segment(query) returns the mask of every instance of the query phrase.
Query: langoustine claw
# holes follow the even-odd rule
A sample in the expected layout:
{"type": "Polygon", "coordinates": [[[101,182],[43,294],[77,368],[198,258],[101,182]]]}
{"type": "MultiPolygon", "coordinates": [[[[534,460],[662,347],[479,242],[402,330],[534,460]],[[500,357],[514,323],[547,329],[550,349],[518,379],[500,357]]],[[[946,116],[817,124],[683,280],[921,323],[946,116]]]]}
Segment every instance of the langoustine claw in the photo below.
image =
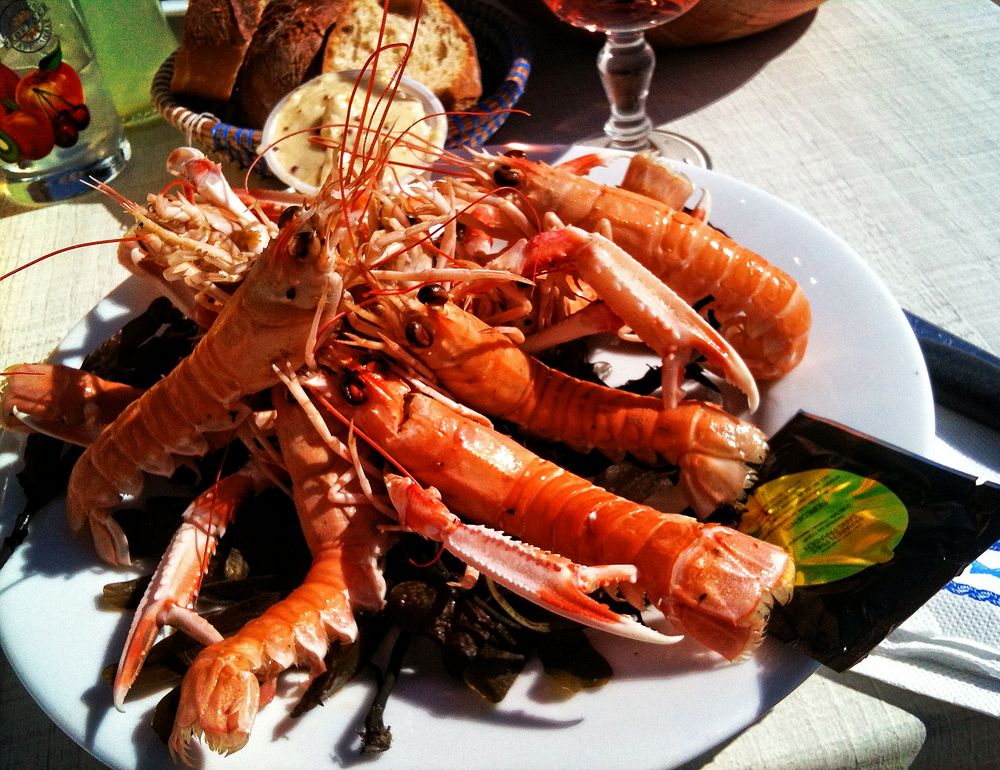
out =
{"type": "Polygon", "coordinates": [[[23,432],[36,432],[55,437],[80,446],[88,446],[96,440],[102,430],[109,424],[130,404],[142,395],[143,389],[120,383],[106,380],[88,372],[66,366],[40,363],[42,364],[23,364],[8,368],[0,377],[0,422],[3,428],[23,432]]]}
{"type": "Polygon", "coordinates": [[[220,165],[210,160],[198,149],[191,147],[180,147],[171,152],[167,160],[167,170],[172,174],[189,182],[202,197],[231,214],[240,223],[244,248],[254,253],[261,253],[270,241],[271,233],[266,225],[258,219],[231,187],[222,172],[220,165]]]}
{"type": "Polygon", "coordinates": [[[157,635],[164,626],[172,626],[206,645],[221,641],[223,637],[193,609],[209,561],[215,552],[217,544],[242,503],[252,494],[270,484],[270,477],[264,474],[255,463],[251,462],[241,470],[220,480],[194,500],[183,513],[181,524],[171,540],[137,608],[124,646],[113,686],[113,697],[116,708],[122,709],[127,693],[134,683],[157,635]]]}
{"type": "Polygon", "coordinates": [[[631,191],[595,182],[566,168],[554,167],[517,156],[493,157],[482,152],[471,165],[470,198],[482,203],[482,191],[513,187],[518,194],[504,199],[504,205],[522,208],[529,212],[546,212],[561,223],[603,233],[690,304],[712,296],[711,309],[720,326],[719,331],[739,353],[757,381],[777,379],[795,367],[805,353],[811,322],[809,303],[797,281],[761,256],[691,214],[631,191]]]}
{"type": "Polygon", "coordinates": [[[636,568],[630,564],[586,566],[523,542],[516,541],[496,530],[478,525],[466,525],[445,507],[436,489],[425,489],[411,479],[389,472],[384,480],[403,527],[437,541],[466,564],[526,599],[559,615],[599,630],[648,643],[665,644],[675,640],[613,611],[587,595],[601,588],[613,589],[636,581],[636,568]]]}
{"type": "Polygon", "coordinates": [[[616,244],[603,236],[573,227],[544,231],[523,243],[527,260],[534,266],[549,267],[571,266],[608,306],[620,318],[662,359],[663,402],[669,407],[676,406],[683,395],[680,385],[692,350],[706,357],[708,366],[721,372],[746,395],[750,412],[755,411],[759,403],[757,385],[747,366],[726,339],[664,283],[616,244]]]}

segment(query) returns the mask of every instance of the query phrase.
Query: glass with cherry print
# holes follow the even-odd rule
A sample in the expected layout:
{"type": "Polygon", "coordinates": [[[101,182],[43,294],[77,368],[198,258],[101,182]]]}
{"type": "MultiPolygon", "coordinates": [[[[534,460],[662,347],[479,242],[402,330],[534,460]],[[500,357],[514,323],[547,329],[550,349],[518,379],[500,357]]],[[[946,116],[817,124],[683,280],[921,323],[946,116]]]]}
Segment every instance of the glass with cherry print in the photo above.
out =
{"type": "Polygon", "coordinates": [[[30,204],[57,201],[90,191],[89,183],[113,179],[124,168],[129,156],[129,146],[81,20],[78,8],[73,0],[47,0],[43,3],[26,0],[0,0],[0,179],[6,182],[6,194],[17,202],[30,204]]]}

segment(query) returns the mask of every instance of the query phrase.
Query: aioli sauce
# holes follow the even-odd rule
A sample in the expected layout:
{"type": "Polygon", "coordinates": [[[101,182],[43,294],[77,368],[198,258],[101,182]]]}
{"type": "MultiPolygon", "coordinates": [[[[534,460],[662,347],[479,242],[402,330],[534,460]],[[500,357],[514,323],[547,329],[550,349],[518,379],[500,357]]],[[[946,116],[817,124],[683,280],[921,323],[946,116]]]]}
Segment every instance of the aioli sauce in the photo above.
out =
{"type": "MultiPolygon", "coordinates": [[[[276,164],[304,185],[319,188],[337,163],[336,149],[353,146],[362,119],[373,128],[361,138],[366,145],[378,141],[374,131],[381,121],[384,105],[378,98],[384,91],[385,85],[378,81],[368,101],[367,114],[361,115],[365,104],[365,83],[359,85],[351,103],[356,76],[350,73],[324,73],[290,93],[269,120],[270,128],[265,130],[265,144],[278,142],[268,153],[270,165],[276,164]],[[312,139],[318,136],[323,138],[322,145],[312,139]],[[345,140],[345,123],[349,126],[345,140]],[[315,129],[299,133],[303,129],[315,129]]],[[[399,87],[389,107],[382,132],[394,138],[405,132],[405,137],[394,147],[389,156],[391,162],[396,163],[401,178],[416,173],[403,164],[423,165],[431,162],[444,143],[447,123],[443,116],[427,118],[428,110],[418,94],[409,90],[405,81],[399,87]]]]}

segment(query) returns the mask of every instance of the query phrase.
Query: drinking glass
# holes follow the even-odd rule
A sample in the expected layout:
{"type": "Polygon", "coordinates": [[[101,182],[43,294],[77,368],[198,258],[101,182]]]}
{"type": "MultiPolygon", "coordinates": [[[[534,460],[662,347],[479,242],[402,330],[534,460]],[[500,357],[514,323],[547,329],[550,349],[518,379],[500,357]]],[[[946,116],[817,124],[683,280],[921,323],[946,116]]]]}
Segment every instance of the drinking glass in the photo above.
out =
{"type": "Polygon", "coordinates": [[[153,77],[164,61],[178,46],[178,41],[165,16],[159,0],[130,0],[126,9],[119,3],[102,0],[80,3],[84,21],[94,47],[97,60],[102,69],[107,87],[120,117],[127,128],[146,124],[159,118],[150,94],[153,77]]]}
{"type": "Polygon", "coordinates": [[[598,56],[597,65],[610,107],[610,117],[604,126],[605,138],[587,143],[633,151],[648,149],[663,157],[706,167],[708,163],[706,155],[697,144],[674,133],[654,129],[646,111],[646,101],[655,64],[655,54],[645,38],[645,31],[673,20],[697,4],[698,0],[545,0],[546,4],[558,18],[574,26],[605,33],[606,41],[598,56]]]}
{"type": "Polygon", "coordinates": [[[19,203],[31,204],[58,201],[90,191],[89,181],[110,181],[124,168],[131,151],[74,0],[0,0],[0,177],[6,181],[6,194],[19,203]]]}

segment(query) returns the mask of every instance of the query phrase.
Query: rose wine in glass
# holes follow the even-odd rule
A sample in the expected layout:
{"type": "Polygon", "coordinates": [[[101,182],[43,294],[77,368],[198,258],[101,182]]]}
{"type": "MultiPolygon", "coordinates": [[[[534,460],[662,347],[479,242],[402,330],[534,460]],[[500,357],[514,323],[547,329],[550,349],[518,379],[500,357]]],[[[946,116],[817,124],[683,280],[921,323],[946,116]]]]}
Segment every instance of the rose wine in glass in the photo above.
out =
{"type": "Polygon", "coordinates": [[[698,0],[544,0],[558,18],[572,25],[605,34],[606,41],[598,57],[598,68],[610,108],[610,117],[604,127],[605,139],[587,143],[634,151],[649,149],[664,157],[702,166],[708,166],[707,158],[699,146],[685,138],[669,132],[654,130],[646,111],[646,100],[655,64],[655,54],[645,38],[645,31],[673,20],[697,4],[698,0]]]}

